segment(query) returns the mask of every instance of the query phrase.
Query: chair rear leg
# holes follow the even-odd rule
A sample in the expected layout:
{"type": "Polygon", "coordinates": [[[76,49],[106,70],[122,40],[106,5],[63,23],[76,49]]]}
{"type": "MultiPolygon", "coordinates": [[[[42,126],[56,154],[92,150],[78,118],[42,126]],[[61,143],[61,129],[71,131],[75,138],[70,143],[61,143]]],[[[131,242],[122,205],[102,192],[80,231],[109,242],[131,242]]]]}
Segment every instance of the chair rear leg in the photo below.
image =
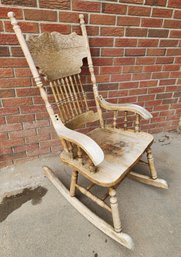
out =
{"type": "Polygon", "coordinates": [[[112,188],[109,188],[110,202],[112,212],[112,216],[113,220],[114,229],[116,232],[120,232],[122,230],[120,218],[118,207],[118,204],[116,194],[116,190],[112,188]]]}
{"type": "Polygon", "coordinates": [[[157,179],[157,171],[156,171],[153,157],[151,149],[151,147],[149,147],[149,149],[148,147],[146,151],[147,155],[148,164],[150,171],[150,175],[152,179],[157,179]]]}
{"type": "Polygon", "coordinates": [[[71,197],[75,196],[76,182],[77,184],[78,176],[78,171],[74,170],[73,169],[71,178],[70,191],[70,196],[73,196],[71,197]]]}

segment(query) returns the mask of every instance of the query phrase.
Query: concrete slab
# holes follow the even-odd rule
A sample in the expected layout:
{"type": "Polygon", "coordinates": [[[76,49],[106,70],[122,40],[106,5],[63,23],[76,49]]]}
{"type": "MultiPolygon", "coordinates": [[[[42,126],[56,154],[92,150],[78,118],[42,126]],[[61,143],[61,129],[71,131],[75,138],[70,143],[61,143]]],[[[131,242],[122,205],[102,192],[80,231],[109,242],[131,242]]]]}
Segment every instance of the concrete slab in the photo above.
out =
{"type": "MultiPolygon", "coordinates": [[[[43,176],[41,166],[48,165],[57,172],[66,185],[70,178],[70,171],[64,165],[60,163],[58,157],[53,157],[39,160],[35,160],[4,169],[0,173],[0,191],[1,201],[5,194],[9,196],[20,192],[26,187],[35,189],[39,186],[48,189],[38,202],[34,203],[31,197],[12,212],[0,224],[0,256],[5,257],[81,257],[171,257],[181,257],[181,188],[181,135],[174,133],[163,133],[155,136],[154,152],[156,164],[159,176],[167,180],[169,184],[169,190],[163,190],[144,185],[127,179],[122,183],[118,190],[118,196],[123,227],[123,231],[132,236],[135,244],[135,250],[131,251],[121,246],[109,238],[97,229],[84,218],[64,199],[50,182],[43,176]]],[[[110,216],[82,196],[78,196],[98,214],[109,222],[111,222],[110,216]]],[[[136,168],[145,172],[142,166],[136,168]]]]}

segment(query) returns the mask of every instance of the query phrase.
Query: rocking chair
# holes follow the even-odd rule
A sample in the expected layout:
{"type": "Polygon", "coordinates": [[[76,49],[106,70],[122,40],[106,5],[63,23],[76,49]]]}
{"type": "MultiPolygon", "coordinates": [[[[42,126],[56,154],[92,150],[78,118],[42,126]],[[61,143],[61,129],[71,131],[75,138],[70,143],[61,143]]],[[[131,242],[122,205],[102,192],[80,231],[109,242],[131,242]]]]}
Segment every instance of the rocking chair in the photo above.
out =
{"type": "Polygon", "coordinates": [[[122,180],[127,176],[142,183],[162,188],[169,188],[165,180],[157,178],[157,175],[151,150],[151,146],[153,142],[153,135],[140,131],[140,117],[147,120],[153,117],[150,113],[142,107],[134,104],[115,104],[107,102],[103,97],[99,95],[90,51],[83,14],[79,15],[82,36],[72,33],[66,36],[56,32],[30,36],[26,42],[18,25],[13,12],[9,12],[8,14],[33,76],[50,117],[53,125],[62,145],[63,150],[59,156],[62,162],[71,167],[72,171],[70,186],[69,190],[65,187],[50,168],[46,167],[43,168],[46,175],[55,186],[72,205],[86,218],[98,228],[114,240],[128,248],[133,248],[133,242],[130,236],[122,232],[122,228],[118,208],[118,203],[116,195],[116,189],[122,180]],[[87,58],[91,79],[96,107],[96,112],[89,108],[87,98],[83,88],[80,75],[83,58],[87,58]],[[113,221],[113,227],[96,215],[91,211],[75,197],[77,190],[111,213],[113,221]],[[139,162],[145,152],[147,157],[147,163],[150,173],[149,177],[132,171],[133,166],[139,162]],[[100,126],[91,131],[86,135],[75,130],[81,128],[87,123],[99,121],[100,126]],[[45,80],[49,84],[57,106],[58,114],[55,114],[54,110],[49,100],[44,84],[45,80]],[[107,189],[106,195],[101,199],[91,192],[91,188],[96,185],[103,187],[107,189]],[[103,110],[109,111],[113,113],[113,125],[106,125],[103,119],[103,110]],[[128,129],[128,111],[135,115],[134,129],[128,129]],[[87,179],[91,184],[86,188],[78,183],[78,174],[87,179]],[[118,112],[123,113],[124,124],[122,128],[118,127],[117,116],[118,112]],[[110,206],[104,201],[109,197],[110,206]]]}

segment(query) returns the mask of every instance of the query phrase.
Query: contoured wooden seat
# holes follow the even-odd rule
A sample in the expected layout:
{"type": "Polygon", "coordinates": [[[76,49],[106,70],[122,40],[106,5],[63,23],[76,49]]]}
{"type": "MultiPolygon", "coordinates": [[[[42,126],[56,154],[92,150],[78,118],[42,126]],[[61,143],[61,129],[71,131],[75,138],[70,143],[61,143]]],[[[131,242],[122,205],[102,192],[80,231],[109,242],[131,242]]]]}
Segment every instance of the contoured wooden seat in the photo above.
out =
{"type": "Polygon", "coordinates": [[[133,248],[133,243],[131,237],[122,232],[122,227],[120,219],[116,194],[116,189],[120,182],[127,176],[143,183],[162,188],[168,188],[166,181],[162,179],[158,179],[151,150],[151,146],[153,142],[153,135],[140,131],[140,119],[150,119],[152,116],[146,109],[134,104],[113,104],[108,102],[99,94],[96,82],[83,15],[80,15],[80,20],[82,35],[80,36],[75,33],[66,36],[56,32],[30,36],[26,43],[15,18],[14,13],[10,12],[8,15],[33,75],[37,86],[39,87],[41,96],[44,101],[53,125],[63,147],[60,157],[63,162],[72,168],[72,174],[69,191],[64,186],[50,168],[44,166],[44,171],[50,180],[70,203],[84,216],[97,227],[109,236],[121,244],[129,248],[133,248]],[[76,189],[91,199],[97,204],[111,213],[113,221],[113,227],[97,216],[81,203],[76,197],[76,189]],[[83,58],[87,58],[96,107],[96,111],[90,107],[83,86],[80,75],[83,58]],[[148,167],[151,175],[147,176],[132,172],[133,166],[140,161],[144,162],[148,167]],[[96,121],[99,122],[99,126],[88,133],[88,136],[75,130],[96,121]],[[91,192],[91,188],[96,185],[106,187],[108,191],[105,196],[101,198],[95,195],[91,192]],[[112,125],[106,125],[103,115],[103,109],[113,114],[112,125]],[[78,183],[78,174],[82,175],[92,183],[86,188],[78,183]],[[134,128],[128,129],[129,117],[128,113],[133,113],[135,117],[134,128]],[[56,104],[50,104],[51,100],[46,91],[46,84],[48,84],[56,104]],[[123,114],[123,126],[121,127],[117,120],[118,112],[123,114]],[[141,160],[141,158],[146,152],[147,162],[141,160]],[[109,197],[110,206],[104,201],[109,197]]]}

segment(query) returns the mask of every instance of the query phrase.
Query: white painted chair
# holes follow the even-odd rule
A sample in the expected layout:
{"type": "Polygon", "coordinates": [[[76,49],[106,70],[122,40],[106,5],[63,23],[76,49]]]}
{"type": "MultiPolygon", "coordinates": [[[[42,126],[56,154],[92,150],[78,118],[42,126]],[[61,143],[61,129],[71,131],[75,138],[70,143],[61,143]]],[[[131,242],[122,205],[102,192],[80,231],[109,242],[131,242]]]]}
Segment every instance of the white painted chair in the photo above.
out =
{"type": "Polygon", "coordinates": [[[72,168],[72,174],[69,191],[60,181],[50,168],[44,167],[45,174],[69,202],[86,218],[106,234],[121,244],[129,248],[133,248],[133,243],[131,237],[122,232],[122,227],[118,209],[118,204],[116,194],[116,188],[126,176],[143,183],[157,187],[164,188],[168,188],[166,181],[162,179],[157,178],[157,173],[155,168],[151,150],[151,146],[153,142],[153,135],[140,131],[140,118],[148,120],[153,116],[145,109],[135,104],[113,104],[108,102],[99,95],[95,77],[83,15],[79,15],[82,33],[82,37],[74,33],[66,36],[56,32],[30,36],[26,43],[19,26],[12,11],[8,15],[18,39],[37,85],[50,117],[53,125],[62,145],[63,149],[60,156],[62,162],[72,168]],[[89,108],[87,98],[83,88],[80,75],[83,57],[88,59],[88,66],[91,78],[97,111],[95,112],[89,108]],[[75,196],[77,189],[107,211],[112,215],[113,223],[113,227],[97,216],[81,203],[75,196]],[[146,176],[133,172],[132,169],[140,160],[145,153],[147,157],[147,162],[143,162],[149,167],[150,175],[146,176]],[[42,74],[48,82],[54,96],[57,108],[56,115],[49,101],[42,78],[42,74]],[[99,121],[99,126],[91,131],[86,135],[75,131],[87,123],[99,121]],[[101,199],[92,193],[91,188],[96,185],[107,188],[107,194],[101,199]],[[105,125],[102,112],[104,109],[113,113],[113,125],[105,125]],[[84,176],[91,184],[86,188],[78,183],[78,175],[84,176]],[[134,129],[129,129],[128,126],[129,113],[133,113],[135,116],[134,129]],[[124,126],[121,128],[117,122],[117,116],[118,112],[123,114],[124,126]],[[104,201],[109,197],[110,201],[110,206],[104,201]]]}

